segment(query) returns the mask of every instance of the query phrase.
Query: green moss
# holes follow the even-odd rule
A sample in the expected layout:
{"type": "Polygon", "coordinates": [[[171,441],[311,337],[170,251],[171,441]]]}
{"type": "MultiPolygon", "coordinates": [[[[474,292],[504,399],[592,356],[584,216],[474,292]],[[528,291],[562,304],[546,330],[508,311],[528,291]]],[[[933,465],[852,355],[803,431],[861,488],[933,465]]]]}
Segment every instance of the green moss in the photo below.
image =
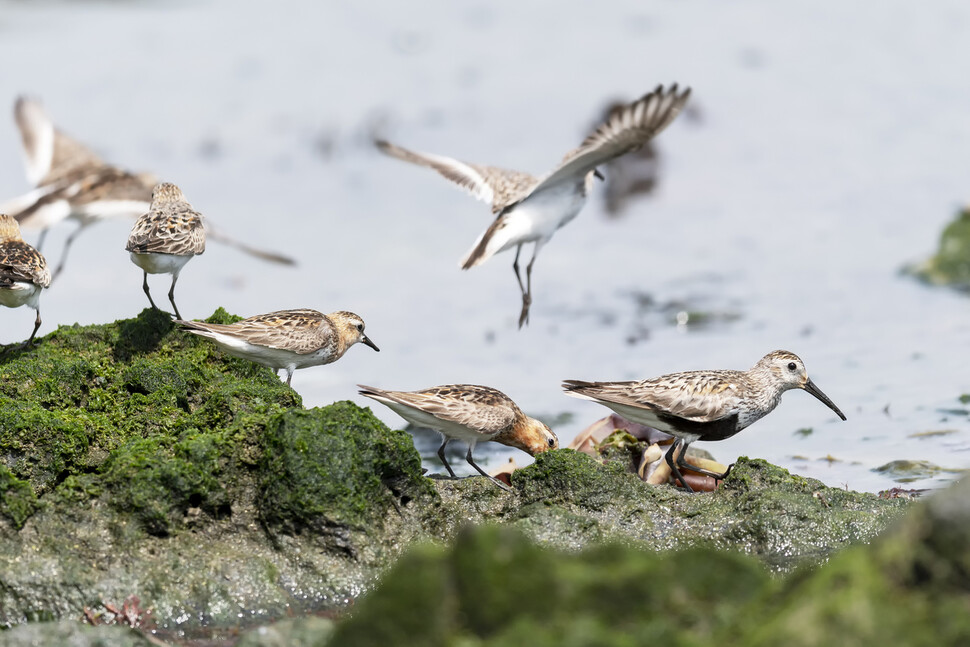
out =
{"type": "MultiPolygon", "coordinates": [[[[229,474],[258,462],[261,435],[268,421],[283,411],[302,405],[298,395],[279,381],[269,369],[224,355],[206,340],[177,331],[167,315],[147,308],[137,318],[98,326],[64,326],[42,339],[36,348],[7,353],[0,358],[0,462],[41,496],[69,479],[95,474],[101,477],[79,489],[70,484],[63,495],[69,499],[98,490],[106,492],[111,503],[119,509],[130,509],[151,533],[173,532],[187,508],[197,507],[214,514],[227,506],[226,484],[236,481],[229,474]]],[[[235,318],[220,308],[211,319],[228,322],[235,318]]]]}
{"type": "Polygon", "coordinates": [[[948,285],[964,291],[970,291],[970,209],[963,209],[942,232],[939,248],[936,254],[917,267],[908,269],[908,271],[927,283],[938,285],[948,285]]]}
{"type": "Polygon", "coordinates": [[[9,519],[17,530],[21,528],[26,520],[38,507],[36,496],[28,483],[17,478],[4,466],[0,464],[0,515],[9,519]]]}
{"type": "Polygon", "coordinates": [[[417,497],[433,496],[435,491],[430,481],[422,476],[420,458],[408,434],[402,431],[390,431],[369,411],[349,402],[340,402],[323,408],[304,411],[291,410],[277,417],[266,429],[258,501],[264,521],[292,533],[298,532],[305,526],[321,531],[336,526],[357,527],[376,522],[398,501],[405,504],[417,497]]]}
{"type": "Polygon", "coordinates": [[[538,454],[533,464],[512,473],[512,482],[523,502],[528,503],[537,501],[574,503],[587,508],[598,509],[614,504],[618,499],[642,496],[649,487],[634,475],[629,473],[623,461],[612,462],[602,465],[586,454],[568,449],[559,449],[538,454]]]}
{"type": "Polygon", "coordinates": [[[164,438],[156,437],[133,439],[112,453],[103,470],[103,482],[110,493],[110,503],[118,509],[133,514],[150,534],[163,535],[170,534],[190,507],[200,508],[215,517],[229,512],[229,497],[223,484],[225,477],[225,442],[215,434],[197,434],[188,436],[169,446],[164,438]]]}
{"type": "Polygon", "coordinates": [[[616,544],[599,545],[573,555],[536,546],[522,534],[508,527],[485,526],[462,531],[451,550],[423,546],[402,559],[383,580],[380,587],[355,607],[352,617],[338,627],[329,645],[383,645],[395,643],[394,637],[407,636],[410,645],[482,644],[577,645],[701,644],[733,621],[737,611],[773,586],[765,571],[753,560],[740,555],[697,549],[664,556],[616,544]]]}

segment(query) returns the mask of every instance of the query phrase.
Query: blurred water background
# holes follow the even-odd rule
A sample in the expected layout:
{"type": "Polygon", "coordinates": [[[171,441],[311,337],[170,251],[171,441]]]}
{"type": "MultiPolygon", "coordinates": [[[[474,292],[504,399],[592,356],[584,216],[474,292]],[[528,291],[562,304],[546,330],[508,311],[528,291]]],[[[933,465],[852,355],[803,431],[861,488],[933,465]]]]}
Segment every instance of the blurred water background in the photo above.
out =
{"type": "MultiPolygon", "coordinates": [[[[111,162],[179,184],[192,204],[228,232],[299,259],[298,269],[270,265],[214,243],[183,270],[178,289],[179,310],[189,318],[207,317],[218,305],[245,316],[291,307],[357,311],[382,353],[356,347],[335,365],[297,372],[292,383],[310,407],[344,399],[373,404],[356,394],[355,383],[407,390],[457,381],[494,385],[552,424],[564,443],[608,410],[561,395],[561,379],[632,379],[697,368],[748,368],[768,351],[782,347],[800,354],[815,382],[847,413],[847,423],[805,393],[790,392],[772,415],[730,440],[702,445],[723,462],[755,455],[834,485],[874,491],[896,483],[873,469],[898,458],[954,469],[970,468],[970,421],[959,396],[970,391],[970,313],[965,295],[921,285],[898,271],[933,252],[941,229],[970,193],[969,5],[958,2],[905,3],[734,2],[438,3],[211,0],[196,2],[18,2],[0,1],[0,104],[11,111],[0,123],[0,200],[28,190],[11,108],[18,93],[39,97],[60,128],[90,145],[111,162]],[[508,252],[467,273],[457,262],[491,220],[489,210],[433,174],[382,156],[370,144],[379,135],[411,148],[542,174],[582,140],[612,100],[630,100],[659,84],[675,82],[694,88],[689,110],[656,140],[655,158],[609,172],[582,214],[557,234],[535,263],[532,326],[517,331],[519,297],[508,252]],[[654,172],[641,193],[606,207],[620,177],[654,172]]],[[[146,304],[139,272],[123,250],[131,221],[97,224],[76,241],[65,274],[42,296],[43,335],[59,324],[104,322],[136,315],[146,304]]],[[[0,311],[0,344],[23,340],[33,324],[32,310],[0,311]]],[[[481,448],[479,462],[492,466],[526,455],[503,447],[481,448]]],[[[73,224],[53,229],[43,249],[53,264],[73,224]]],[[[945,471],[914,481],[911,487],[936,487],[956,475],[945,471]]],[[[393,412],[375,405],[375,413],[393,427],[403,425],[393,412]]],[[[163,302],[169,279],[160,275],[151,284],[163,302]]]]}

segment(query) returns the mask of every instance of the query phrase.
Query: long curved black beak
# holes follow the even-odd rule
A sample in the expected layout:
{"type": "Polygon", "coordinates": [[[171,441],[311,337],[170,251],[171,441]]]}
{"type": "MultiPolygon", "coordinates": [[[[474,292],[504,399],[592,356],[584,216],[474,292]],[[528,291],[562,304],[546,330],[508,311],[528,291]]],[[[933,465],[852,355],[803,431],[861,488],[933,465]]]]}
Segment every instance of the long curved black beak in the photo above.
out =
{"type": "Polygon", "coordinates": [[[803,388],[831,409],[845,422],[846,417],[832,401],[808,378],[803,388]]]}
{"type": "Polygon", "coordinates": [[[605,177],[598,169],[594,169],[593,173],[595,177],[602,181],[605,181],[605,177]]]}
{"type": "MultiPolygon", "coordinates": [[[[364,344],[370,347],[376,351],[380,353],[380,350],[376,344],[369,338],[365,335],[362,334],[360,341],[364,344]]],[[[835,405],[830,405],[833,406],[835,405]]]]}

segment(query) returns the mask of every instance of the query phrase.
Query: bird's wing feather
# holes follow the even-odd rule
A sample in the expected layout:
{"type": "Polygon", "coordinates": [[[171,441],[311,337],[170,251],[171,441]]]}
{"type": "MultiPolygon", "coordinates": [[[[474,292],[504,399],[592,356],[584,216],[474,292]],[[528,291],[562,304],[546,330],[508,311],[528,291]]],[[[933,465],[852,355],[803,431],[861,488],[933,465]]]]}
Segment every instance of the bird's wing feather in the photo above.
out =
{"type": "Polygon", "coordinates": [[[205,249],[205,231],[201,214],[183,205],[167,205],[161,209],[142,215],[131,231],[126,248],[128,252],[145,253],[161,253],[185,256],[202,254],[205,249]]]}
{"type": "Polygon", "coordinates": [[[27,243],[19,240],[15,241],[9,241],[0,246],[0,282],[23,282],[32,283],[45,288],[49,286],[51,281],[51,276],[44,256],[27,243]]]}
{"type": "Polygon", "coordinates": [[[211,332],[233,336],[252,344],[304,354],[316,351],[326,344],[336,333],[329,319],[320,312],[310,309],[296,309],[269,313],[255,316],[232,324],[214,324],[201,322],[181,321],[183,327],[194,332],[211,332]]]}
{"type": "Polygon", "coordinates": [[[535,193],[565,181],[582,182],[587,173],[609,160],[637,149],[655,136],[674,120],[685,104],[690,94],[689,88],[680,93],[675,83],[667,91],[661,86],[617,112],[585,139],[579,147],[568,153],[558,167],[540,180],[531,193],[535,193]]]}
{"type": "Polygon", "coordinates": [[[520,414],[517,406],[503,394],[495,389],[472,385],[447,385],[416,392],[379,391],[381,395],[402,404],[410,406],[443,420],[465,426],[478,431],[489,434],[499,433],[510,428],[520,414]]]}
{"type": "Polygon", "coordinates": [[[476,198],[492,205],[495,211],[501,210],[508,196],[527,190],[536,183],[536,178],[527,173],[490,166],[468,164],[452,158],[432,154],[415,152],[379,139],[375,144],[383,152],[395,158],[432,169],[463,188],[476,198]]]}
{"type": "Polygon", "coordinates": [[[706,372],[690,372],[648,380],[627,382],[585,382],[569,380],[564,385],[567,391],[590,399],[646,408],[700,423],[714,422],[737,414],[737,409],[739,382],[745,378],[741,372],[722,372],[717,375],[706,372]]]}

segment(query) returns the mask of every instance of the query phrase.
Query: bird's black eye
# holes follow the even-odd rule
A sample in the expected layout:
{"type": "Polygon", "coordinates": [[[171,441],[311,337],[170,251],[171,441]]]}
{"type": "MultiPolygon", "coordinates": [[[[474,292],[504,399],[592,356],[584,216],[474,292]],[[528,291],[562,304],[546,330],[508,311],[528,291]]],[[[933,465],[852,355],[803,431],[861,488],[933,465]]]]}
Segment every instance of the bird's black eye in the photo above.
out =
{"type": "Polygon", "coordinates": [[[555,443],[555,439],[553,438],[549,438],[547,442],[548,442],[549,447],[554,447],[555,443]]]}
{"type": "Polygon", "coordinates": [[[793,372],[796,371],[797,365],[793,362],[789,362],[788,365],[788,370],[793,372]]]}
{"type": "Polygon", "coordinates": [[[356,325],[356,329],[361,332],[362,332],[364,327],[362,323],[360,323],[356,325]]]}

